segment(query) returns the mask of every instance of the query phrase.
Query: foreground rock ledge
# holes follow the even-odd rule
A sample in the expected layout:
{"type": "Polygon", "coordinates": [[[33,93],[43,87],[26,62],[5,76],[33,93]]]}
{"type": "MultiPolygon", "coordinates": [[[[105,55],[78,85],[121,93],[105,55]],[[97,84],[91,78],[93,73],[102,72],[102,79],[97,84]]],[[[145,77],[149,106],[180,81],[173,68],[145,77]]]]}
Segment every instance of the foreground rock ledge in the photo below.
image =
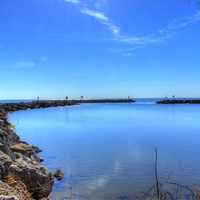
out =
{"type": "MultiPolygon", "coordinates": [[[[32,146],[25,142],[20,140],[19,136],[15,132],[13,125],[9,123],[8,118],[8,113],[11,112],[28,109],[41,108],[60,106],[72,105],[74,103],[67,101],[41,101],[43,102],[20,103],[4,104],[0,104],[0,200],[6,199],[19,200],[33,200],[31,199],[39,200],[43,200],[47,199],[52,190],[55,175],[60,175],[57,173],[53,174],[46,169],[41,163],[42,159],[37,154],[42,151],[34,146],[32,146]]],[[[59,170],[58,172],[63,175],[59,170]]]]}

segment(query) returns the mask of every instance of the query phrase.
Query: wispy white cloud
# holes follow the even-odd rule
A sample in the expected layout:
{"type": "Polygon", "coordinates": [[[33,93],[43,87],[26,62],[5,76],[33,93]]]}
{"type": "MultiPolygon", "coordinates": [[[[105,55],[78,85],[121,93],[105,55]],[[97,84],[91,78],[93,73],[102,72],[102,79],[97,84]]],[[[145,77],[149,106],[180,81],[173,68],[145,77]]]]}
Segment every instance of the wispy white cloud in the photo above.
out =
{"type": "Polygon", "coordinates": [[[120,32],[120,27],[115,25],[104,13],[99,11],[86,8],[85,8],[81,10],[82,13],[94,18],[100,22],[98,23],[100,23],[106,26],[114,35],[118,35],[120,32]]]}
{"type": "Polygon", "coordinates": [[[96,19],[101,21],[102,22],[108,22],[109,20],[109,18],[107,16],[106,17],[104,13],[97,11],[86,8],[87,9],[82,9],[81,11],[82,13],[90,16],[96,19]]]}
{"type": "Polygon", "coordinates": [[[154,32],[146,35],[138,35],[140,36],[122,34],[121,27],[115,24],[111,18],[107,16],[104,12],[100,11],[101,6],[100,5],[99,1],[95,1],[93,5],[94,8],[91,9],[91,6],[84,4],[78,0],[65,0],[65,2],[69,2],[75,4],[79,4],[78,8],[79,8],[81,13],[85,15],[89,16],[95,19],[101,24],[105,26],[111,32],[113,36],[110,40],[114,41],[120,44],[127,45],[129,46],[131,50],[127,52],[127,47],[125,47],[125,51],[121,51],[121,55],[131,56],[133,51],[134,51],[139,48],[143,48],[149,45],[154,44],[158,44],[163,43],[174,37],[175,34],[179,31],[189,26],[198,22],[200,22],[200,11],[197,11],[194,15],[177,20],[177,19],[165,27],[154,32]]]}
{"type": "Polygon", "coordinates": [[[36,66],[36,63],[32,61],[18,61],[20,62],[16,62],[15,65],[16,68],[32,68],[36,66]]]}
{"type": "Polygon", "coordinates": [[[197,11],[194,15],[187,17],[181,18],[183,19],[177,20],[177,19],[175,20],[170,24],[164,28],[159,30],[159,33],[162,34],[168,33],[170,32],[179,30],[198,22],[200,22],[200,11],[197,11]]]}
{"type": "Polygon", "coordinates": [[[166,34],[161,35],[157,34],[159,35],[154,34],[143,36],[133,36],[119,35],[119,36],[112,39],[113,40],[117,42],[138,47],[145,46],[151,44],[157,43],[161,43],[171,38],[172,36],[172,34],[168,33],[166,34]]]}
{"type": "Polygon", "coordinates": [[[12,68],[15,67],[13,68],[20,69],[27,69],[36,68],[34,67],[39,66],[46,63],[48,60],[49,59],[45,56],[43,56],[37,59],[38,60],[32,61],[28,60],[27,62],[27,60],[17,61],[12,68]]]}
{"type": "Polygon", "coordinates": [[[120,27],[110,22],[105,23],[105,25],[110,29],[112,33],[116,36],[120,34],[120,27]]]}
{"type": "Polygon", "coordinates": [[[64,0],[65,2],[75,4],[79,4],[82,3],[78,0],[64,0]]]}
{"type": "MultiPolygon", "coordinates": [[[[196,23],[200,22],[200,11],[197,11],[194,15],[177,20],[177,19],[172,22],[174,23],[171,23],[165,27],[161,29],[160,29],[154,33],[148,35],[140,36],[130,36],[119,34],[115,37],[111,39],[117,42],[126,45],[128,45],[135,48],[131,49],[130,49],[129,53],[133,52],[134,50],[139,48],[143,48],[151,44],[158,44],[166,42],[174,37],[175,34],[179,31],[187,27],[196,23]]],[[[121,55],[127,54],[128,56],[128,53],[125,48],[125,52],[124,52],[122,50],[121,55]]]]}
{"type": "Polygon", "coordinates": [[[94,4],[95,10],[94,8],[92,9],[86,4],[78,0],[64,0],[65,2],[74,4],[78,4],[78,8],[79,8],[81,13],[85,15],[89,16],[97,20],[98,22],[106,27],[107,27],[108,31],[109,29],[114,36],[119,35],[120,31],[120,27],[114,24],[110,18],[103,12],[98,10],[98,6],[96,6],[100,4],[100,2],[95,2],[94,4]]]}
{"type": "Polygon", "coordinates": [[[109,51],[115,53],[121,53],[133,51],[139,48],[133,47],[134,48],[130,47],[128,48],[110,48],[109,51]]]}
{"type": "Polygon", "coordinates": [[[129,48],[125,47],[123,48],[112,48],[108,49],[108,51],[114,53],[119,54],[126,57],[130,57],[134,55],[134,50],[135,52],[138,48],[139,50],[139,47],[127,47],[129,48]]]}

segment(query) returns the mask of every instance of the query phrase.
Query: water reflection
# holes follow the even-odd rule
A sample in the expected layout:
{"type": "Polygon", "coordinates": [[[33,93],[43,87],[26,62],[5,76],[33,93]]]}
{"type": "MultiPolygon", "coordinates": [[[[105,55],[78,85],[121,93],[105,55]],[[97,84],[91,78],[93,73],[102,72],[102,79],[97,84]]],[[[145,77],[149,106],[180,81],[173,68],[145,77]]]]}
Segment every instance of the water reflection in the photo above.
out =
{"type": "Polygon", "coordinates": [[[53,108],[40,110],[24,111],[13,113],[10,117],[11,121],[17,125],[17,131],[23,139],[43,149],[42,155],[45,159],[45,164],[51,169],[55,169],[59,168],[65,171],[65,180],[56,184],[52,195],[54,200],[67,199],[80,200],[84,199],[91,200],[99,200],[134,199],[135,195],[149,187],[154,183],[154,149],[156,146],[159,150],[159,172],[161,177],[170,179],[189,184],[198,184],[200,177],[200,158],[197,156],[200,152],[199,144],[200,134],[200,106],[196,105],[175,105],[137,104],[96,104],[92,105],[85,105],[62,108],[53,108]]]}

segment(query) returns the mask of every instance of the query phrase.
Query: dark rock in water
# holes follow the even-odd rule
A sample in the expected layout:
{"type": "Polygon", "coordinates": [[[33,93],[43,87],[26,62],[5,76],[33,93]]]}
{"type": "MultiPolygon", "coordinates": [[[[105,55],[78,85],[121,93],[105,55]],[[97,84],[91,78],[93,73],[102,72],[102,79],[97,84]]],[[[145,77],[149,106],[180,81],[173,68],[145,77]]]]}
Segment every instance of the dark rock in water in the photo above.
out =
{"type": "Polygon", "coordinates": [[[35,160],[35,161],[40,163],[44,161],[44,159],[36,154],[33,155],[32,154],[30,158],[33,160],[35,160]]]}
{"type": "Polygon", "coordinates": [[[41,153],[43,151],[41,149],[36,146],[32,146],[32,148],[35,152],[36,153],[41,153]]]}
{"type": "Polygon", "coordinates": [[[54,174],[53,172],[53,176],[59,181],[63,179],[64,178],[64,174],[61,170],[57,170],[54,174]]]}

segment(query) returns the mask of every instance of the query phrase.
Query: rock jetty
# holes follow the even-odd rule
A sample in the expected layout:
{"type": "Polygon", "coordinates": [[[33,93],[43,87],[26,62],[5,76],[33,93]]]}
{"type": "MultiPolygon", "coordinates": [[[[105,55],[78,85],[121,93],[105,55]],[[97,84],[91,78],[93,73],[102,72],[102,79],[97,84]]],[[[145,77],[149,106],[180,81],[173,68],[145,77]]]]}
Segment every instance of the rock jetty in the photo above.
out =
{"type": "Polygon", "coordinates": [[[156,102],[158,103],[156,104],[200,104],[200,99],[189,99],[191,100],[187,99],[164,99],[156,102]]]}

